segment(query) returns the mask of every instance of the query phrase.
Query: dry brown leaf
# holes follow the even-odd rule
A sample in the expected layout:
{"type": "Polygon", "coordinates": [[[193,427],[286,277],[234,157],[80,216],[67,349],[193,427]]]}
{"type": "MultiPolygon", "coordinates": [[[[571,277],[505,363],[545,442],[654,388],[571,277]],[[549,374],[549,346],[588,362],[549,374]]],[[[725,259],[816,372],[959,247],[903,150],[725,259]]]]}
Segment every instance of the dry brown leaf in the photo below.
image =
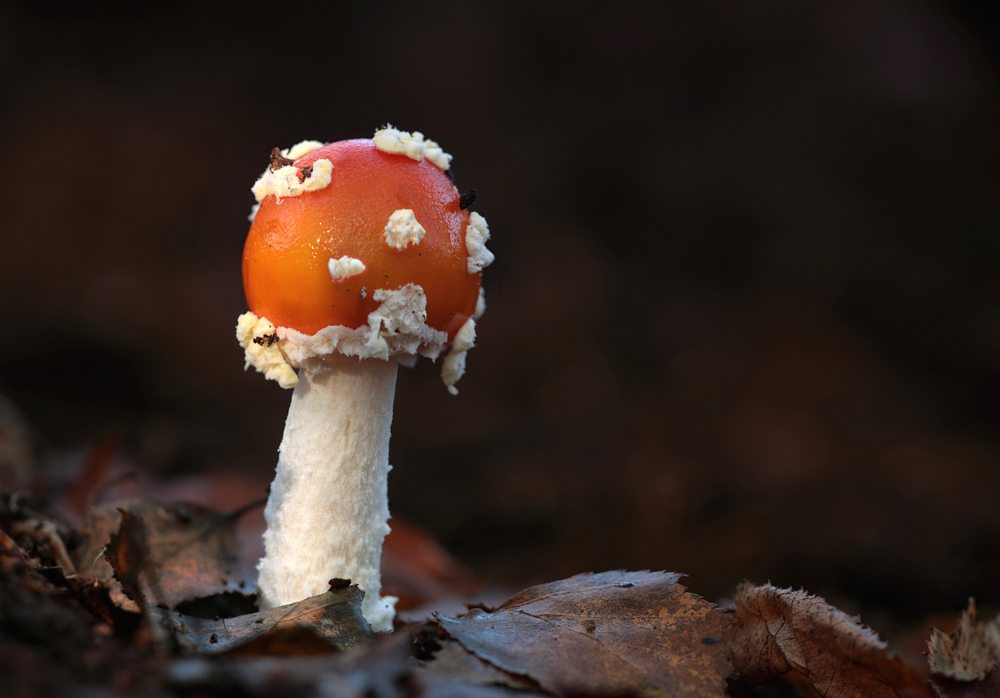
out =
{"type": "Polygon", "coordinates": [[[169,627],[185,649],[205,654],[218,654],[242,648],[245,654],[317,654],[324,646],[329,650],[354,647],[369,640],[372,634],[359,609],[364,595],[356,585],[331,590],[320,595],[292,604],[233,618],[211,620],[187,616],[174,611],[159,609],[155,611],[160,623],[169,627]],[[256,646],[251,652],[246,646],[253,642],[256,646]]]}
{"type": "Polygon", "coordinates": [[[166,682],[171,695],[196,696],[232,696],[270,698],[280,695],[287,698],[320,696],[331,698],[371,696],[381,698],[392,698],[421,695],[406,689],[416,667],[411,659],[411,635],[404,631],[376,638],[371,644],[346,652],[338,652],[321,656],[241,657],[237,660],[198,657],[182,659],[171,664],[166,671],[166,682]]]}
{"type": "Polygon", "coordinates": [[[731,670],[721,638],[731,617],[678,584],[679,573],[614,571],[597,574],[583,574],[561,581],[533,587],[514,596],[492,613],[478,608],[457,619],[435,616],[444,631],[480,658],[509,673],[528,677],[546,690],[558,696],[573,694],[604,695],[673,695],[694,698],[724,696],[724,680],[731,670]]]}
{"type": "Polygon", "coordinates": [[[143,608],[155,603],[155,594],[151,589],[151,566],[149,562],[148,530],[141,517],[137,516],[126,510],[118,510],[120,520],[118,530],[113,533],[104,549],[104,559],[111,568],[113,576],[121,586],[125,594],[143,608]]]}
{"type": "Polygon", "coordinates": [[[432,660],[426,662],[421,673],[430,677],[459,681],[470,684],[503,686],[522,691],[530,691],[538,688],[533,682],[522,675],[514,675],[501,670],[465,649],[459,643],[452,641],[444,641],[439,650],[435,652],[432,660]]]}
{"type": "MultiPolygon", "coordinates": [[[[215,512],[200,505],[188,503],[163,503],[150,500],[133,500],[97,508],[88,515],[80,531],[85,541],[73,554],[79,576],[100,581],[106,584],[112,599],[119,607],[133,611],[139,610],[133,598],[123,593],[119,582],[114,579],[111,567],[104,557],[104,550],[122,523],[122,509],[142,521],[145,539],[143,554],[146,594],[152,604],[175,608],[182,602],[223,593],[252,593],[255,587],[254,576],[245,569],[238,552],[232,517],[215,512]]],[[[119,570],[127,575],[130,569],[123,567],[119,570]]]]}
{"type": "Polygon", "coordinates": [[[736,603],[736,624],[726,633],[733,663],[741,679],[752,686],[795,670],[824,698],[843,698],[861,696],[868,698],[928,698],[934,695],[928,683],[900,659],[887,657],[885,643],[855,619],[826,603],[822,598],[799,591],[746,584],[740,588],[736,603]]]}
{"type": "MultiPolygon", "coordinates": [[[[239,661],[220,661],[201,657],[178,660],[167,669],[167,684],[176,694],[206,696],[239,696],[267,698],[274,696],[323,696],[327,698],[358,698],[363,695],[382,698],[552,698],[536,690],[515,689],[482,681],[461,671],[453,674],[425,672],[413,658],[414,637],[406,628],[389,635],[377,636],[371,643],[353,650],[320,656],[239,657],[239,661]]],[[[228,653],[224,659],[232,658],[235,653],[228,653]]]]}
{"type": "Polygon", "coordinates": [[[413,692],[407,695],[416,695],[428,698],[548,698],[548,694],[533,691],[529,692],[507,688],[503,686],[475,683],[438,676],[417,674],[405,686],[413,692]]]}
{"type": "Polygon", "coordinates": [[[934,628],[928,643],[928,661],[932,673],[960,681],[972,681],[984,679],[994,665],[1000,664],[1000,617],[985,624],[978,620],[974,600],[970,598],[968,608],[963,613],[957,629],[949,636],[934,628]]]}

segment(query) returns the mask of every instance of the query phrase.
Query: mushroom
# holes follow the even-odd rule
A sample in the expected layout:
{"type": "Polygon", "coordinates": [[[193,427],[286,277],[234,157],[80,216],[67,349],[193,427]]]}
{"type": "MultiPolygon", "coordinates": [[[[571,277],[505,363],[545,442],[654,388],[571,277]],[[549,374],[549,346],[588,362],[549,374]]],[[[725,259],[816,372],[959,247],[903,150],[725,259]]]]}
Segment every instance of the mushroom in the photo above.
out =
{"type": "Polygon", "coordinates": [[[392,631],[395,597],[381,597],[380,558],[389,515],[387,495],[388,451],[397,365],[411,363],[419,354],[435,360],[450,344],[441,375],[453,395],[475,337],[475,320],[484,308],[480,270],[493,259],[484,244],[490,233],[483,217],[462,209],[458,190],[446,174],[451,158],[435,142],[388,127],[377,131],[374,138],[323,144],[311,140],[272,154],[270,166],[252,187],[257,200],[243,257],[243,280],[249,311],[238,319],[237,332],[247,363],[286,388],[294,388],[266,510],[265,556],[259,561],[259,604],[263,609],[288,604],[324,592],[332,578],[350,579],[366,593],[361,611],[375,632],[392,631]]]}

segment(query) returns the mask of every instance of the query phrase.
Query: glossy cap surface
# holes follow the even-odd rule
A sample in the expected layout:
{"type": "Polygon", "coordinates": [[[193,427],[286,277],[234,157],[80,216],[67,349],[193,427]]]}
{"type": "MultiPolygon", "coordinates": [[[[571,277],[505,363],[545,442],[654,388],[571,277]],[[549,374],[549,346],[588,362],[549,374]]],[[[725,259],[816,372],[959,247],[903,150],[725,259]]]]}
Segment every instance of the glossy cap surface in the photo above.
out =
{"type": "Polygon", "coordinates": [[[269,194],[261,203],[245,243],[243,266],[244,287],[249,309],[279,327],[288,327],[310,335],[332,324],[354,329],[366,324],[368,314],[380,305],[373,297],[376,289],[394,290],[406,284],[418,284],[427,296],[427,325],[453,337],[475,310],[482,273],[468,274],[465,236],[470,216],[459,208],[459,191],[441,170],[426,159],[418,161],[376,149],[371,140],[363,139],[327,144],[294,161],[294,167],[304,168],[323,158],[333,163],[331,181],[324,189],[279,199],[269,194]],[[426,232],[420,242],[397,249],[386,242],[385,228],[392,214],[401,209],[410,209],[426,232]],[[328,262],[345,256],[360,260],[366,268],[360,274],[334,280],[328,262]]]}

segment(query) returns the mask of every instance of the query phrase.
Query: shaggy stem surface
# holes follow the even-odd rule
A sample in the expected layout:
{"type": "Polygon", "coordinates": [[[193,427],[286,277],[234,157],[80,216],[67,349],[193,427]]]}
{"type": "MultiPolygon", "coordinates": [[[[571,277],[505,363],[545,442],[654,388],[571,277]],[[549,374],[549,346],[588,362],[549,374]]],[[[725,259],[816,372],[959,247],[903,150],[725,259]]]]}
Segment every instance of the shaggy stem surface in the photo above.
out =
{"type": "Polygon", "coordinates": [[[276,474],[265,511],[267,530],[264,536],[265,555],[258,564],[260,604],[263,609],[288,604],[325,592],[333,578],[349,579],[365,591],[362,613],[375,632],[391,631],[396,597],[381,597],[380,562],[383,540],[389,531],[387,489],[388,451],[397,368],[395,357],[386,361],[334,355],[318,365],[300,369],[298,386],[294,390],[282,440],[276,474]]]}

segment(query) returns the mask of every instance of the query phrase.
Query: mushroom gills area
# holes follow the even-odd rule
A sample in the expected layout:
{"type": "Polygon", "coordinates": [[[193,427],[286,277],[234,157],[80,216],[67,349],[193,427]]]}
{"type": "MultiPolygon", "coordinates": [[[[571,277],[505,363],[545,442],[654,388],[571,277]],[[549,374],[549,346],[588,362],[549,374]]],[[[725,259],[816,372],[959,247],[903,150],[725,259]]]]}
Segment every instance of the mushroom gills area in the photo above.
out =
{"type": "Polygon", "coordinates": [[[397,368],[395,356],[386,361],[332,355],[324,361],[312,360],[299,371],[299,385],[294,389],[279,453],[277,469],[265,511],[267,530],[264,536],[265,555],[258,564],[259,605],[266,609],[292,603],[327,591],[331,578],[349,579],[366,592],[361,611],[375,632],[391,631],[396,597],[381,597],[380,561],[384,536],[389,532],[387,491],[388,451],[397,368]]]}

